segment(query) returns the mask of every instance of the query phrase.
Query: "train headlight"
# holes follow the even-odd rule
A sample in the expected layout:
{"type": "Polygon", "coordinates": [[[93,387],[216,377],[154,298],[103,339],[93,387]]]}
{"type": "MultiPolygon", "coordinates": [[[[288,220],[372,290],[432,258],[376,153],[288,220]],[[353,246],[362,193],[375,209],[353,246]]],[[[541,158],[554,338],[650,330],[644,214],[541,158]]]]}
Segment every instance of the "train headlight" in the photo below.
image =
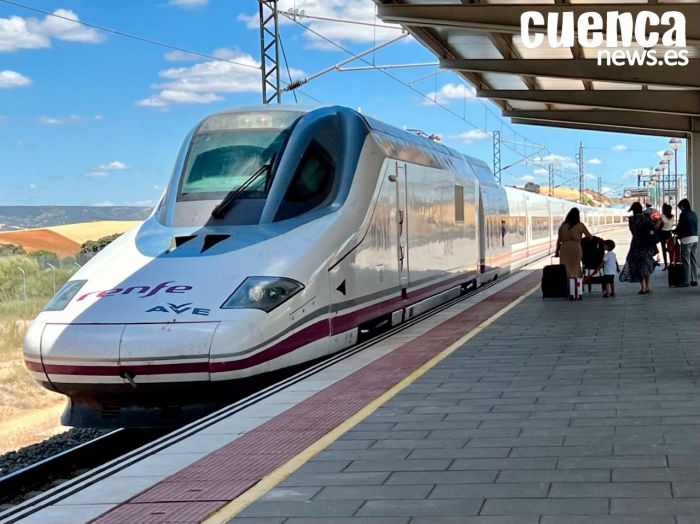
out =
{"type": "Polygon", "coordinates": [[[220,308],[225,309],[259,309],[267,312],[271,311],[283,303],[304,288],[302,284],[294,280],[280,277],[248,277],[229,297],[220,308]]]}
{"type": "Polygon", "coordinates": [[[43,311],[63,311],[67,305],[75,296],[87,281],[88,280],[75,280],[66,282],[62,288],[57,292],[45,307],[43,311]]]}

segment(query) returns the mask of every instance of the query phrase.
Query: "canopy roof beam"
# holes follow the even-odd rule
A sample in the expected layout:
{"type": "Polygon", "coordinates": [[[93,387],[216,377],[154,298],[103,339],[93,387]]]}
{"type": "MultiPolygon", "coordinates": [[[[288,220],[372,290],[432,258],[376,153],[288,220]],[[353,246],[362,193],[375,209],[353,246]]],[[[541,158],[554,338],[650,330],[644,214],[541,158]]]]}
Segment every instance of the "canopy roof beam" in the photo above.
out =
{"type": "Polygon", "coordinates": [[[640,65],[620,67],[597,65],[597,60],[585,59],[522,59],[518,60],[508,59],[448,59],[440,60],[440,67],[463,72],[490,73],[500,73],[597,81],[619,82],[637,85],[642,84],[651,84],[672,87],[681,87],[700,90],[700,59],[691,58],[686,66],[678,67],[663,65],[653,67],[640,65]]]}
{"type": "Polygon", "coordinates": [[[534,125],[547,127],[571,129],[623,133],[642,135],[670,137],[687,138],[688,133],[672,131],[660,131],[654,130],[619,127],[612,125],[604,125],[562,122],[557,122],[514,117],[510,120],[513,124],[530,125],[534,125]]]}
{"type": "Polygon", "coordinates": [[[601,90],[591,91],[569,90],[480,90],[475,94],[479,97],[492,99],[526,101],[559,104],[566,104],[597,108],[626,110],[648,112],[700,116],[700,91],[662,90],[601,90]]]}
{"type": "Polygon", "coordinates": [[[554,122],[577,123],[608,126],[614,126],[622,128],[645,129],[665,132],[670,131],[687,133],[700,130],[700,118],[684,115],[645,113],[629,111],[601,110],[552,110],[548,111],[532,110],[514,110],[503,112],[503,116],[533,120],[540,120],[554,122]]]}

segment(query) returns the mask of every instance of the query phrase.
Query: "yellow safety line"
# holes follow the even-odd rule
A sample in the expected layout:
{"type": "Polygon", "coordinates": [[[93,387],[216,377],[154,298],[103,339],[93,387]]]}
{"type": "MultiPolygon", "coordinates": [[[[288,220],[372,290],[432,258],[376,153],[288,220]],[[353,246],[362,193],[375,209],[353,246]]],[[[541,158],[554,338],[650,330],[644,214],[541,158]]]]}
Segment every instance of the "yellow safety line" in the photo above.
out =
{"type": "Polygon", "coordinates": [[[460,347],[466,342],[485,329],[492,323],[517,305],[540,287],[539,283],[491,317],[480,324],[472,330],[421,366],[394,386],[381,395],[308,447],[264,477],[248,490],[204,520],[202,524],[221,524],[230,520],[251,504],[263,496],[316,455],[370,415],[377,409],[436,365],[460,347]]]}

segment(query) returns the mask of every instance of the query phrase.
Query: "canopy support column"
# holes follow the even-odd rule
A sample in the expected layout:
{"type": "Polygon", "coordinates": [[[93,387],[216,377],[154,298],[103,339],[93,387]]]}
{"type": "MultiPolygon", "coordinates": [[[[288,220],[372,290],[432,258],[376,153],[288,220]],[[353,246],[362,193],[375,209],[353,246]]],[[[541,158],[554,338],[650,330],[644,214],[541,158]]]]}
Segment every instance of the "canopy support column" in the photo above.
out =
{"type": "Polygon", "coordinates": [[[687,153],[687,171],[688,197],[691,202],[692,209],[697,210],[700,206],[700,130],[689,134],[687,153]]]}

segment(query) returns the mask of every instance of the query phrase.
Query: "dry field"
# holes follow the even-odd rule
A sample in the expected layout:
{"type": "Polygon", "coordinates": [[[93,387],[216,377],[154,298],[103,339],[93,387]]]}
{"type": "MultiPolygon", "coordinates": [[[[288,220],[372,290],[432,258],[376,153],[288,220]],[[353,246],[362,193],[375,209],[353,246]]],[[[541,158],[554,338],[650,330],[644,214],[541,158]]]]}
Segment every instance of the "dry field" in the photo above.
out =
{"type": "MultiPolygon", "coordinates": [[[[24,336],[31,321],[43,308],[53,291],[50,273],[29,257],[0,258],[0,454],[37,442],[68,429],[59,425],[59,416],[65,404],[65,397],[49,392],[36,384],[25,369],[22,357],[22,348],[24,336]],[[18,265],[26,270],[29,301],[21,300],[21,277],[17,270],[18,265]]],[[[6,232],[0,232],[0,243],[22,244],[27,251],[44,250],[56,253],[61,257],[74,256],[79,250],[82,243],[116,233],[122,233],[138,225],[139,221],[101,221],[58,226],[49,228],[6,232]]],[[[62,266],[56,273],[59,287],[76,268],[70,263],[67,268],[62,266]]]]}
{"type": "Polygon", "coordinates": [[[96,222],[80,223],[55,226],[46,228],[65,237],[79,244],[83,244],[89,240],[94,240],[117,233],[123,233],[142,223],[139,221],[98,221],[96,222]]]}
{"type": "Polygon", "coordinates": [[[53,252],[62,257],[74,256],[80,249],[80,244],[60,234],[48,229],[35,229],[33,230],[24,230],[4,232],[0,232],[0,244],[10,244],[21,245],[29,252],[39,250],[45,250],[53,252]]]}
{"type": "Polygon", "coordinates": [[[0,454],[40,441],[67,429],[61,426],[58,421],[65,402],[64,397],[41,388],[33,380],[25,368],[21,357],[23,337],[31,320],[46,301],[42,299],[19,304],[3,303],[0,307],[0,454]]]}

